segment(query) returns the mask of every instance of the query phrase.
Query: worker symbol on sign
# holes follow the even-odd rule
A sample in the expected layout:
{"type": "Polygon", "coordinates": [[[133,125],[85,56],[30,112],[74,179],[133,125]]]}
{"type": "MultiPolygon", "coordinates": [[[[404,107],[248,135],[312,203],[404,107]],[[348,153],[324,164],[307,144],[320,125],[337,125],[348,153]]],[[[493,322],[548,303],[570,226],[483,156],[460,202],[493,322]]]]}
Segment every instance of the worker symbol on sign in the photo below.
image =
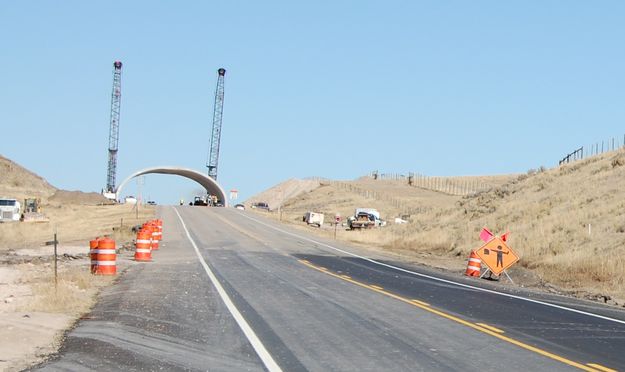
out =
{"type": "MultiPolygon", "coordinates": [[[[510,253],[508,252],[504,252],[501,245],[498,245],[496,251],[496,267],[504,267],[503,262],[503,256],[504,254],[508,255],[510,253]]],[[[484,255],[489,255],[492,251],[488,249],[484,249],[484,255]]]]}
{"type": "Polygon", "coordinates": [[[476,250],[477,255],[493,274],[498,275],[518,261],[520,259],[513,250],[499,237],[493,237],[486,242],[483,246],[476,250]]]}

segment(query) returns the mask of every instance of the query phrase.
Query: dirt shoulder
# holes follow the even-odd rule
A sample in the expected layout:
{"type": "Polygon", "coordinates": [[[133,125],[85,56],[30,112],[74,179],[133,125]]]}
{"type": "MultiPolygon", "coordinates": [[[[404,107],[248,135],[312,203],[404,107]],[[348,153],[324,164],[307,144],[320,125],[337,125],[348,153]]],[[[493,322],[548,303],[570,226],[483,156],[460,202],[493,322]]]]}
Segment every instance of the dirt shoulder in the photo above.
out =
{"type": "MultiPolygon", "coordinates": [[[[132,227],[154,217],[154,208],[140,209],[139,214],[129,206],[122,205],[106,206],[64,205],[56,207],[50,214],[50,223],[0,223],[0,326],[0,371],[19,371],[41,362],[46,356],[56,352],[60,346],[63,336],[84,314],[88,313],[96,301],[97,295],[102,288],[115,282],[114,276],[95,276],[90,273],[89,240],[102,236],[109,236],[116,240],[118,251],[129,256],[133,236],[132,227]],[[59,242],[57,249],[57,279],[55,285],[53,246],[45,243],[52,240],[56,231],[59,242]]],[[[118,273],[122,272],[132,262],[118,255],[118,273]]]]}

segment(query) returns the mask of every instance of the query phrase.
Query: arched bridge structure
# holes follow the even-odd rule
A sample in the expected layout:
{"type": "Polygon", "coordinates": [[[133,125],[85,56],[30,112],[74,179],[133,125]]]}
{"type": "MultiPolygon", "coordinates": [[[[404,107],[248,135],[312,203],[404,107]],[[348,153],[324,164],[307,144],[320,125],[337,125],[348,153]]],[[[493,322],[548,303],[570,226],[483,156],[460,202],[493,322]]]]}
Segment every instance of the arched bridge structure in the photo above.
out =
{"type": "Polygon", "coordinates": [[[216,195],[223,205],[227,207],[227,199],[226,194],[222,187],[217,182],[207,175],[191,169],[179,167],[167,166],[162,166],[160,167],[147,168],[136,172],[128,177],[119,184],[115,191],[116,200],[117,198],[118,200],[122,190],[129,181],[136,177],[147,174],[164,174],[181,176],[192,180],[198,183],[205,188],[208,194],[212,195],[216,195]]]}

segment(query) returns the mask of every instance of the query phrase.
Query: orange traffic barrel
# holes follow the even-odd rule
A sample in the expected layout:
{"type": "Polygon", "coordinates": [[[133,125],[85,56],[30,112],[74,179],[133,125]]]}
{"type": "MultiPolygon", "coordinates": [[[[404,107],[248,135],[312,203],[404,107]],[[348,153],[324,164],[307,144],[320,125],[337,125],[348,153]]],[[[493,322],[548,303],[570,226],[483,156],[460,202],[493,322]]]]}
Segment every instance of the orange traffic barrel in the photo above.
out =
{"type": "Polygon", "coordinates": [[[470,256],[468,260],[467,267],[465,274],[467,276],[480,276],[481,266],[481,260],[474,250],[472,250],[470,256]]]}
{"type": "Polygon", "coordinates": [[[137,234],[135,245],[135,253],[134,257],[135,261],[152,261],[151,250],[151,234],[148,232],[141,229],[137,234]]]}
{"type": "Polygon", "coordinates": [[[157,227],[159,239],[159,241],[162,240],[163,225],[163,221],[160,219],[156,219],[155,222],[157,227]]]}
{"type": "Polygon", "coordinates": [[[96,256],[97,258],[96,274],[101,275],[116,275],[116,249],[115,240],[108,238],[103,238],[98,241],[98,251],[96,256]]]}
{"type": "Polygon", "coordinates": [[[90,240],[89,242],[90,250],[90,258],[91,262],[90,271],[93,275],[96,271],[97,266],[97,262],[98,244],[99,238],[95,238],[94,240],[90,240]]]}
{"type": "Polygon", "coordinates": [[[156,237],[158,237],[157,232],[153,230],[151,234],[152,239],[151,244],[151,249],[154,250],[158,250],[159,248],[159,239],[156,237]]]}

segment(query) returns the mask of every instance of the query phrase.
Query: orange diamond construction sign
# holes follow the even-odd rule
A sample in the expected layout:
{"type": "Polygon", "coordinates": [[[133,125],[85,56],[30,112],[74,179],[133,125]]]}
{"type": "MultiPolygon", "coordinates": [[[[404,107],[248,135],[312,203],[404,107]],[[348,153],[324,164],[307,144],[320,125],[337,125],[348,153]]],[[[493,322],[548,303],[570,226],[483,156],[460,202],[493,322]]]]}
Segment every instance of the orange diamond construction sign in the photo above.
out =
{"type": "Polygon", "coordinates": [[[494,274],[499,275],[508,268],[515,264],[519,259],[518,255],[510,248],[506,244],[503,240],[498,237],[494,237],[477,250],[476,253],[482,261],[494,274]]]}

